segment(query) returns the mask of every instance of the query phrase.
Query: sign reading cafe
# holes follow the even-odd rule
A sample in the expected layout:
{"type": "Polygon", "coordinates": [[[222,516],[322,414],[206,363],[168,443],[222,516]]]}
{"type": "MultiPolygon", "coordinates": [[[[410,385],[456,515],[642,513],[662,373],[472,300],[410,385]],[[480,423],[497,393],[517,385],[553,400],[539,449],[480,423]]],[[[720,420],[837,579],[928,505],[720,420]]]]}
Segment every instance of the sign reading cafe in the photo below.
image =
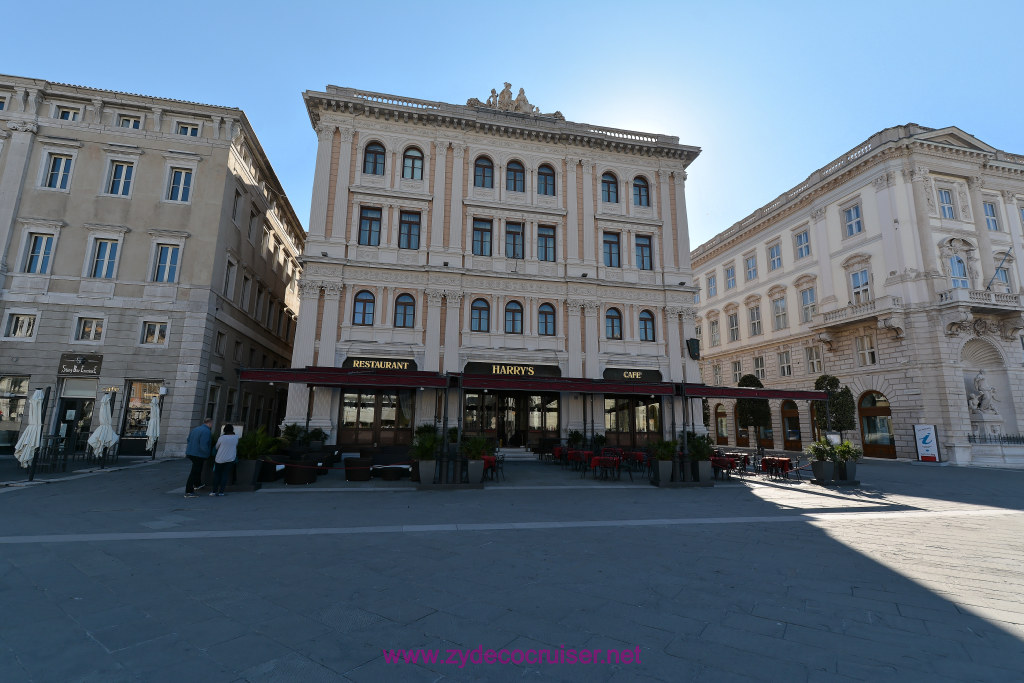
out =
{"type": "Polygon", "coordinates": [[[99,377],[103,357],[102,354],[68,353],[63,353],[60,357],[57,376],[86,377],[99,377]]]}

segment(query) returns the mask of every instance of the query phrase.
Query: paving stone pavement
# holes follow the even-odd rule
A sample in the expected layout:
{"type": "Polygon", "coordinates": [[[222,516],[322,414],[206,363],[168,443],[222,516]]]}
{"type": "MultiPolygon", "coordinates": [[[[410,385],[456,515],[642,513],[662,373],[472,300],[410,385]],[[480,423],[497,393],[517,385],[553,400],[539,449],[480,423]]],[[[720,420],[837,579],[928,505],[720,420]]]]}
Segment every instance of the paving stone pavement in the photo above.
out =
{"type": "Polygon", "coordinates": [[[308,489],[271,484],[258,493],[184,499],[180,493],[188,464],[176,460],[28,487],[0,487],[0,681],[406,681],[467,680],[648,681],[1018,681],[1024,679],[1024,473],[869,461],[859,466],[860,490],[824,489],[808,483],[740,477],[708,489],[657,489],[637,483],[584,480],[551,464],[506,464],[508,480],[477,491],[417,491],[404,482],[383,487],[349,486],[332,474],[308,489]],[[541,663],[444,663],[450,652],[480,648],[541,657],[541,663]],[[388,663],[383,649],[441,650],[438,663],[388,663]],[[600,650],[598,663],[546,663],[569,650],[600,650]],[[639,662],[604,663],[607,650],[639,652],[639,662]]]}

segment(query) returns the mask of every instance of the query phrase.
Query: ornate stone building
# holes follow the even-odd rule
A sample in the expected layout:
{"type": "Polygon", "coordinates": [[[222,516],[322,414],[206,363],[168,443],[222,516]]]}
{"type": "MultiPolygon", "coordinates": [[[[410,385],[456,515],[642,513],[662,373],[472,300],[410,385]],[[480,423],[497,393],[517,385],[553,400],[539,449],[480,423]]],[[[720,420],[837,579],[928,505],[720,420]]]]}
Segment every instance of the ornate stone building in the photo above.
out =
{"type": "Polygon", "coordinates": [[[242,110],[0,75],[0,449],[9,449],[17,437],[27,396],[35,389],[50,389],[44,434],[64,434],[79,450],[94,427],[93,406],[104,392],[115,392],[113,426],[121,437],[121,453],[142,452],[152,396],[162,397],[160,453],[182,453],[187,430],[204,416],[251,426],[278,424],[284,413],[283,387],[241,386],[238,371],[242,367],[287,367],[298,309],[297,277],[304,232],[242,110]]]}
{"type": "MultiPolygon", "coordinates": [[[[416,423],[443,422],[517,447],[565,437],[569,430],[608,433],[611,443],[642,444],[682,423],[681,403],[671,398],[672,384],[697,377],[696,361],[683,358],[683,340],[693,336],[693,295],[685,200],[685,170],[700,149],[679,144],[679,138],[568,122],[559,113],[543,114],[507,84],[500,94],[456,105],[337,87],[304,93],[310,120],[319,137],[310,226],[301,289],[302,305],[292,366],[315,373],[311,425],[329,430],[331,442],[364,451],[408,444],[416,423]]],[[[292,384],[287,421],[303,422],[307,412],[306,387],[292,384]]]]}
{"type": "MultiPolygon", "coordinates": [[[[857,402],[857,436],[868,456],[916,458],[915,424],[936,427],[941,458],[963,464],[1024,464],[1024,448],[1014,444],[1024,415],[1024,365],[1022,332],[1024,157],[996,149],[955,127],[935,129],[909,124],[883,130],[809,176],[805,181],[693,251],[693,268],[701,283],[699,331],[702,335],[704,379],[710,384],[734,384],[741,374],[757,374],[767,387],[808,388],[821,373],[832,374],[851,387],[857,402]]],[[[812,437],[810,406],[772,402],[773,428],[765,438],[777,448],[797,449],[812,437]]],[[[751,438],[735,424],[733,403],[723,400],[712,404],[712,432],[721,443],[735,444],[751,438]]]]}

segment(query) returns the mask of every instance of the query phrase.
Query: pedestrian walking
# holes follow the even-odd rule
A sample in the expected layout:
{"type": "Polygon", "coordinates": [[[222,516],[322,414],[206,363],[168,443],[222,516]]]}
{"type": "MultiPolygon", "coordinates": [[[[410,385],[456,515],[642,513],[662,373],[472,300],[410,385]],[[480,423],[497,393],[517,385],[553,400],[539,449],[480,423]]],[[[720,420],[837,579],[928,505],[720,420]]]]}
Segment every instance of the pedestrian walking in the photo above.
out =
{"type": "Polygon", "coordinates": [[[201,424],[191,430],[187,438],[186,455],[191,462],[191,469],[187,480],[184,494],[186,498],[197,497],[196,489],[201,488],[201,480],[203,467],[212,452],[212,430],[213,420],[208,418],[201,424]]]}
{"type": "Polygon", "coordinates": [[[216,452],[214,470],[214,487],[210,495],[223,496],[227,482],[233,472],[237,455],[237,445],[240,437],[234,433],[233,424],[226,424],[223,429],[223,433],[219,438],[216,444],[216,452]]]}

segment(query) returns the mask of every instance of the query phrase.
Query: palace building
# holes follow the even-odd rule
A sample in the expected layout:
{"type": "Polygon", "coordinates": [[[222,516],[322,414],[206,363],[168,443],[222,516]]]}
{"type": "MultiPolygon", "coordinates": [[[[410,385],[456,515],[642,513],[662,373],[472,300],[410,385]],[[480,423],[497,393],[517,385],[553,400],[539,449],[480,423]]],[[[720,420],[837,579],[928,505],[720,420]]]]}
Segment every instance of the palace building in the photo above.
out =
{"type": "Polygon", "coordinates": [[[416,425],[433,423],[492,438],[506,446],[527,447],[565,438],[570,430],[606,434],[610,444],[641,445],[682,428],[683,404],[674,398],[676,383],[698,380],[697,362],[684,353],[684,340],[693,337],[694,305],[685,198],[686,169],[700,151],[675,137],[569,122],[560,113],[544,114],[507,86],[499,95],[458,105],[332,86],[303,93],[311,123],[319,138],[310,223],[300,285],[301,311],[290,373],[248,373],[242,378],[291,381],[286,421],[324,428],[339,447],[373,454],[409,445],[416,425]]]}
{"type": "MultiPolygon", "coordinates": [[[[927,435],[938,437],[938,459],[964,464],[1024,465],[1020,425],[1024,417],[1024,347],[1021,292],[1024,274],[1024,156],[1003,152],[955,127],[935,129],[909,124],[883,130],[814,172],[807,179],[693,251],[692,264],[701,286],[698,327],[703,347],[702,372],[709,385],[734,385],[743,374],[756,374],[769,389],[808,389],[821,374],[832,374],[851,389],[856,402],[856,428],[852,435],[868,456],[907,459],[933,455],[927,435]]],[[[773,400],[773,427],[760,435],[764,446],[797,451],[816,436],[812,423],[813,403],[773,400]]],[[[735,421],[735,400],[711,401],[712,433],[719,444],[753,445],[753,435],[735,421]]]]}
{"type": "Polygon", "coordinates": [[[242,110],[0,74],[0,452],[10,452],[21,428],[27,399],[37,388],[48,392],[43,435],[56,435],[69,451],[81,451],[97,423],[93,411],[104,393],[114,395],[112,420],[122,454],[143,454],[153,397],[162,404],[159,454],[183,453],[187,431],[203,418],[271,428],[284,418],[284,388],[240,384],[241,367],[288,367],[299,302],[297,284],[304,232],[242,110]]]}

